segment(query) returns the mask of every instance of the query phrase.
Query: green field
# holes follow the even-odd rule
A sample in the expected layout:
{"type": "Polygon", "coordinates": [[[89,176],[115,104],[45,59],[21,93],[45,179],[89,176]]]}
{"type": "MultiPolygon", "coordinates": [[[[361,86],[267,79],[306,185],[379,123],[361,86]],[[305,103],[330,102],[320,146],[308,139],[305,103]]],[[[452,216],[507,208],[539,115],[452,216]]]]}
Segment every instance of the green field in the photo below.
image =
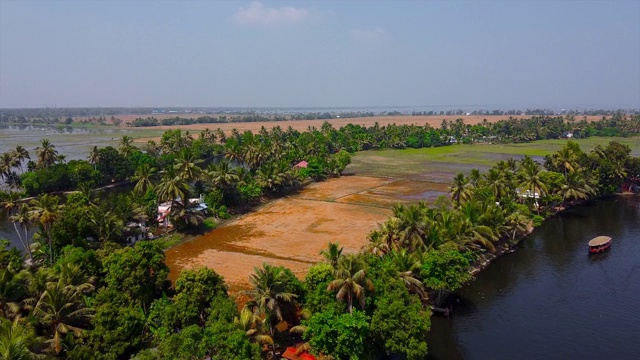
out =
{"type": "MultiPolygon", "coordinates": [[[[568,141],[564,140],[544,140],[527,143],[513,144],[460,144],[441,147],[417,149],[406,149],[398,150],[390,149],[359,152],[352,157],[352,163],[347,169],[347,173],[353,173],[358,175],[386,177],[402,177],[435,182],[448,181],[458,172],[467,172],[474,168],[485,169],[492,166],[498,161],[512,158],[520,158],[526,155],[532,156],[536,160],[542,163],[542,158],[566,145],[568,141]]],[[[589,151],[599,144],[604,146],[614,140],[629,146],[634,156],[640,156],[640,137],[628,138],[609,138],[593,137],[585,139],[578,139],[572,140],[579,144],[583,151],[589,151]]]]}

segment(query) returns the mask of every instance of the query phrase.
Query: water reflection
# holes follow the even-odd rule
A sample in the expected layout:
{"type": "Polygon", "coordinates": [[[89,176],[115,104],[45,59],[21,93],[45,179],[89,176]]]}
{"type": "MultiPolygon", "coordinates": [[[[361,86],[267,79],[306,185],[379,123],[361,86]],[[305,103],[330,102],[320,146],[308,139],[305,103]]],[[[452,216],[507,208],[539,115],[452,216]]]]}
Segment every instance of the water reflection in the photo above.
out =
{"type": "Polygon", "coordinates": [[[561,217],[550,220],[527,239],[516,253],[501,258],[461,291],[462,302],[451,319],[434,318],[429,341],[431,359],[569,359],[599,359],[605,357],[620,359],[637,359],[637,341],[640,335],[640,269],[640,199],[618,197],[599,201],[573,209],[561,217]],[[612,248],[607,252],[590,256],[586,244],[590,238],[604,234],[613,237],[612,248]]]}

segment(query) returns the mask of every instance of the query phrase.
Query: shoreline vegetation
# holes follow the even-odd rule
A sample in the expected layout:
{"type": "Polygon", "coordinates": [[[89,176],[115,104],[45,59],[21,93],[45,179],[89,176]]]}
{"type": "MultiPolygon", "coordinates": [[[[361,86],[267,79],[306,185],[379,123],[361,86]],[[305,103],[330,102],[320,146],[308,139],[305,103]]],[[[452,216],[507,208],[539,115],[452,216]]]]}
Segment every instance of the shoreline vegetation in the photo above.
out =
{"type": "Polygon", "coordinates": [[[179,130],[167,130],[158,143],[151,141],[140,151],[126,135],[118,147],[93,148],[87,160],[64,161],[50,142],[43,138],[34,158],[21,146],[0,157],[2,179],[13,191],[2,193],[2,204],[27,250],[28,266],[19,250],[0,249],[0,332],[24,359],[41,353],[54,358],[83,359],[181,359],[192,358],[233,359],[276,359],[288,345],[317,356],[338,359],[376,359],[393,354],[410,360],[425,358],[428,348],[425,337],[430,327],[431,308],[440,306],[448,294],[472,279],[470,267],[488,263],[489,255],[500,251],[506,243],[520,241],[547,218],[584,201],[621,192],[637,191],[640,184],[640,158],[631,156],[631,148],[614,141],[585,153],[574,141],[538,162],[528,155],[521,159],[501,160],[484,172],[477,169],[457,174],[448,189],[450,197],[439,197],[435,202],[393,206],[392,216],[369,234],[367,245],[358,253],[346,254],[338,243],[329,243],[322,255],[326,260],[312,266],[301,281],[286,267],[265,264],[248,277],[252,288],[241,295],[248,300],[239,311],[222,277],[210,268],[183,271],[173,285],[167,281],[168,269],[162,247],[155,241],[140,241],[129,247],[125,239],[147,233],[141,222],[160,229],[166,225],[186,234],[203,228],[206,216],[221,218],[248,212],[269,200],[300,188],[305,181],[339,177],[355,152],[366,150],[454,146],[458,143],[516,143],[542,139],[618,135],[632,136],[640,133],[640,115],[617,114],[597,122],[573,121],[560,117],[542,116],[468,125],[462,120],[442,123],[440,128],[411,125],[349,125],[336,130],[329,122],[305,132],[277,127],[251,132],[202,131],[197,137],[179,130]],[[132,193],[113,194],[93,191],[97,187],[126,180],[135,181],[132,193]],[[159,204],[170,205],[169,223],[157,224],[159,204]],[[191,200],[200,194],[207,205],[207,215],[191,200]],[[63,201],[49,192],[77,190],[63,201]],[[38,195],[27,203],[19,200],[25,195],[38,195]],[[27,237],[30,228],[37,228],[34,238],[27,237]]]}

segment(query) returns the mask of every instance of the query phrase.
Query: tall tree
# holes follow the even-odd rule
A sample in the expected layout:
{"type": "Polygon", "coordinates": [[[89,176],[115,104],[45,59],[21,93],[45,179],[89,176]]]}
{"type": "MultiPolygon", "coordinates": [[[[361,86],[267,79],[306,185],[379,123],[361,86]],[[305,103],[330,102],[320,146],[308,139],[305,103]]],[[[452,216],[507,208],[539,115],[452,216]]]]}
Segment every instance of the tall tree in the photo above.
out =
{"type": "MultiPolygon", "coordinates": [[[[282,268],[264,264],[262,268],[255,268],[254,274],[250,276],[249,280],[253,289],[246,293],[250,296],[250,300],[245,306],[255,310],[264,317],[267,328],[272,339],[274,338],[277,324],[283,320],[283,306],[294,302],[297,296],[293,293],[287,292],[287,287],[285,274],[282,268]]],[[[275,344],[272,344],[272,350],[275,357],[275,344]]]]}
{"type": "Polygon", "coordinates": [[[0,317],[0,358],[7,360],[29,360],[39,358],[32,350],[32,348],[40,343],[33,330],[28,324],[28,323],[17,318],[12,321],[11,320],[0,317]]]}
{"type": "Polygon", "coordinates": [[[31,225],[32,214],[30,212],[30,207],[25,203],[21,203],[16,212],[9,218],[13,224],[17,234],[25,250],[27,250],[30,259],[33,260],[30,243],[30,239],[28,235],[28,231],[31,225]]]}
{"type": "Polygon", "coordinates": [[[46,194],[31,200],[30,204],[32,209],[35,222],[42,226],[46,236],[49,249],[50,264],[52,265],[54,261],[54,254],[53,243],[51,235],[51,225],[60,217],[61,211],[63,206],[59,204],[59,197],[52,195],[46,194]]]}
{"type": "Polygon", "coordinates": [[[78,338],[82,336],[84,332],[83,328],[88,326],[88,319],[91,313],[91,309],[85,307],[82,297],[83,293],[78,287],[66,285],[60,282],[55,282],[48,285],[46,291],[43,293],[35,306],[33,314],[46,326],[50,329],[53,334],[51,342],[51,348],[56,355],[61,353],[63,349],[63,341],[66,334],[71,333],[74,337],[78,338]]]}
{"type": "Polygon", "coordinates": [[[155,173],[156,169],[151,167],[149,164],[143,164],[138,167],[135,174],[132,178],[132,180],[136,181],[133,191],[139,194],[143,194],[149,189],[153,189],[153,185],[152,178],[155,173]]]}
{"type": "Polygon", "coordinates": [[[41,139],[41,145],[36,148],[37,162],[37,168],[47,168],[52,165],[55,164],[58,159],[58,152],[53,144],[47,139],[41,139]]]}
{"type": "Polygon", "coordinates": [[[366,293],[367,291],[371,292],[374,290],[372,281],[367,277],[366,272],[362,263],[356,256],[352,255],[342,257],[335,274],[335,279],[328,286],[327,291],[337,291],[336,299],[346,301],[348,307],[349,313],[353,313],[353,302],[357,300],[364,310],[366,293]]]}
{"type": "Polygon", "coordinates": [[[463,173],[458,173],[454,178],[452,186],[448,189],[451,194],[451,197],[455,204],[459,206],[461,202],[467,201],[471,198],[472,194],[473,185],[470,184],[469,179],[465,177],[463,173]]]}
{"type": "Polygon", "coordinates": [[[327,262],[329,262],[334,269],[337,269],[338,263],[343,251],[343,247],[340,247],[338,243],[329,242],[327,249],[321,251],[320,254],[324,257],[327,262]]]}

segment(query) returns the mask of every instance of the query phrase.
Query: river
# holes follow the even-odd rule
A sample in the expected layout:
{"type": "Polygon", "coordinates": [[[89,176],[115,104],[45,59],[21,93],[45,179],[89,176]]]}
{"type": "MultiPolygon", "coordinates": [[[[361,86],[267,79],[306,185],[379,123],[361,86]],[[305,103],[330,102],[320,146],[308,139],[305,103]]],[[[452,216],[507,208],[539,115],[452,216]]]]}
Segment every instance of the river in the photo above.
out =
{"type": "Polygon", "coordinates": [[[617,197],[598,201],[574,208],[544,224],[522,243],[517,252],[503,257],[477,275],[476,279],[460,291],[461,304],[456,307],[452,319],[434,317],[428,342],[431,360],[461,359],[638,359],[640,351],[640,199],[631,197],[617,197]],[[587,241],[598,235],[612,236],[612,247],[607,253],[588,255],[587,241]]]}

